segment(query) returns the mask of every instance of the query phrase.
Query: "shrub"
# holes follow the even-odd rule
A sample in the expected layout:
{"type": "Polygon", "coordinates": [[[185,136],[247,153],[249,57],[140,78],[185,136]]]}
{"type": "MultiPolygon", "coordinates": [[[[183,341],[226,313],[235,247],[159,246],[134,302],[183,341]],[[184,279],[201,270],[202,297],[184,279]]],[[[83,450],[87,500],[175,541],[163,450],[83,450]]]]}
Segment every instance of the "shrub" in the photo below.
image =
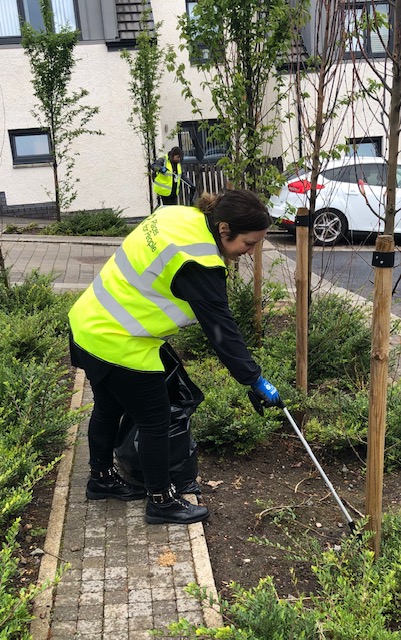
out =
{"type": "MultiPolygon", "coordinates": [[[[310,342],[313,346],[310,361],[311,378],[317,388],[307,397],[295,387],[295,362],[296,358],[295,329],[295,310],[293,305],[288,307],[278,323],[268,322],[262,349],[251,349],[264,374],[278,389],[287,408],[304,412],[306,433],[311,440],[340,449],[365,444],[367,432],[368,400],[366,383],[368,379],[370,359],[370,344],[369,329],[365,313],[345,299],[333,295],[315,299],[311,312],[310,342]]],[[[196,324],[188,330],[176,347],[183,349],[187,357],[197,356],[198,364],[187,369],[206,396],[193,418],[193,429],[198,442],[223,450],[226,445],[238,452],[248,452],[279,426],[282,417],[278,411],[270,410],[261,418],[254,413],[244,388],[235,382],[225,368],[216,358],[208,357],[210,347],[201,329],[196,324]]],[[[393,426],[389,430],[389,455],[394,465],[401,457],[397,439],[400,433],[396,416],[401,408],[397,392],[393,389],[389,403],[389,413],[393,426]]],[[[252,293],[247,284],[235,280],[234,290],[240,291],[238,307],[232,304],[238,314],[243,306],[248,310],[252,293]]],[[[280,317],[272,302],[271,315],[265,321],[280,317]]],[[[246,327],[251,322],[246,312],[243,318],[246,327]]]]}
{"type": "Polygon", "coordinates": [[[32,640],[28,627],[33,618],[31,611],[32,603],[39,594],[60,581],[62,574],[68,566],[67,564],[57,572],[54,582],[45,581],[41,586],[32,584],[18,590],[13,585],[13,580],[18,571],[18,565],[19,561],[17,556],[18,544],[16,539],[20,522],[18,518],[8,530],[0,550],[0,640],[32,640]]]}
{"type": "MultiPolygon", "coordinates": [[[[399,619],[401,563],[401,517],[399,513],[384,517],[382,555],[376,561],[369,544],[370,534],[363,533],[364,521],[359,522],[355,534],[343,540],[338,547],[321,550],[315,539],[308,547],[308,541],[314,540],[305,532],[302,538],[294,541],[293,548],[297,550],[296,555],[289,546],[289,556],[298,559],[300,552],[304,551],[303,561],[311,565],[317,581],[317,586],[314,594],[300,594],[298,598],[291,600],[279,599],[270,576],[262,579],[256,587],[247,590],[235,583],[230,584],[230,600],[224,600],[219,596],[217,603],[206,591],[195,584],[188,585],[185,590],[205,606],[219,606],[222,616],[227,622],[224,626],[212,628],[195,626],[185,618],[168,626],[170,637],[201,638],[205,640],[318,640],[322,638],[333,640],[400,640],[401,632],[391,628],[399,619]]],[[[296,581],[295,571],[291,570],[295,585],[296,581]]]]}
{"type": "Polygon", "coordinates": [[[67,411],[66,406],[71,394],[70,382],[66,375],[66,369],[61,368],[59,362],[47,362],[43,361],[38,363],[33,360],[25,362],[14,360],[5,362],[0,359],[0,403],[1,407],[0,416],[0,440],[6,438],[7,446],[26,443],[30,441],[36,452],[46,458],[58,453],[60,449],[64,444],[68,427],[75,423],[79,413],[67,411]]]}
{"type": "Polygon", "coordinates": [[[204,392],[205,398],[193,416],[191,425],[195,439],[206,448],[223,451],[229,449],[241,454],[249,453],[258,443],[267,438],[269,434],[280,426],[280,421],[274,409],[263,417],[259,416],[253,409],[243,386],[235,381],[224,366],[215,358],[209,358],[201,362],[201,366],[189,362],[187,369],[190,376],[193,380],[204,392]]]}
{"type": "Polygon", "coordinates": [[[0,525],[1,529],[8,525],[11,519],[22,513],[27,504],[31,502],[35,485],[46,475],[51,471],[59,460],[58,458],[46,465],[38,463],[38,456],[30,442],[22,445],[16,445],[9,447],[5,447],[4,443],[0,443],[0,453],[2,457],[2,469],[0,473],[0,525]]]}
{"type": "Polygon", "coordinates": [[[41,276],[36,272],[32,272],[22,285],[0,286],[0,457],[2,462],[0,472],[0,526],[2,547],[0,551],[0,640],[28,640],[32,600],[49,584],[39,588],[35,585],[17,590],[15,584],[18,573],[17,543],[16,538],[20,521],[15,519],[31,500],[35,484],[52,470],[59,460],[60,452],[65,444],[68,428],[75,423],[80,412],[72,412],[66,407],[70,405],[71,387],[67,369],[61,364],[67,353],[67,312],[76,294],[55,294],[51,289],[52,276],[41,276]]]}
{"type": "Polygon", "coordinates": [[[19,312],[23,313],[25,311],[31,313],[37,310],[42,310],[53,305],[54,299],[54,293],[51,286],[54,276],[50,275],[41,275],[36,269],[28,274],[21,285],[11,285],[11,287],[7,287],[0,281],[0,308],[4,313],[19,312]]]}
{"type": "Polygon", "coordinates": [[[338,386],[341,387],[350,381],[367,380],[370,367],[370,353],[371,333],[366,310],[342,296],[331,294],[315,298],[311,307],[309,323],[309,383],[318,384],[326,380],[335,379],[338,386]]]}
{"type": "MultiPolygon", "coordinates": [[[[369,397],[368,388],[345,392],[332,387],[326,387],[323,391],[319,389],[314,393],[303,400],[302,405],[305,411],[304,425],[305,435],[309,440],[339,451],[358,447],[365,451],[367,443],[369,412],[369,397]]],[[[388,387],[385,462],[386,471],[401,467],[401,426],[399,417],[401,413],[401,381],[388,387]]]]}
{"type": "Polygon", "coordinates": [[[42,234],[49,235],[82,236],[96,236],[119,237],[124,237],[131,231],[132,227],[127,224],[122,217],[122,210],[116,210],[109,208],[93,212],[91,211],[82,211],[66,216],[60,221],[53,224],[49,225],[42,230],[42,234]]]}
{"type": "MultiPolygon", "coordinates": [[[[10,361],[14,358],[20,360],[33,359],[37,362],[47,359],[60,360],[66,353],[66,339],[59,336],[57,331],[59,327],[57,318],[52,318],[50,310],[30,315],[17,314],[4,314],[0,311],[0,331],[2,335],[2,340],[0,344],[0,359],[6,359],[10,361]]],[[[66,329],[64,320],[64,334],[66,329]]]]}

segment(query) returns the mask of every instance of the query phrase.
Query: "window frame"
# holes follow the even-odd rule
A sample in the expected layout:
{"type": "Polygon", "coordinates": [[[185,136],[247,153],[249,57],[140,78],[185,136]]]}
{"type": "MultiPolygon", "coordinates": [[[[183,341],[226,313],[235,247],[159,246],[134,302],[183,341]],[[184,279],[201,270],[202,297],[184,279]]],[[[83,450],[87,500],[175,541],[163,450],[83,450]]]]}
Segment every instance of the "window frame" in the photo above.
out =
{"type": "Polygon", "coordinates": [[[52,147],[51,142],[50,133],[48,129],[38,128],[27,128],[25,129],[12,129],[8,131],[11,149],[13,164],[13,166],[36,165],[48,165],[53,163],[53,156],[51,152],[52,147]],[[31,154],[22,156],[18,154],[16,143],[16,138],[21,137],[40,136],[38,135],[44,136],[43,135],[47,136],[49,150],[49,154],[31,154]]]}
{"type": "Polygon", "coordinates": [[[370,143],[375,147],[376,151],[376,156],[368,156],[373,158],[376,157],[382,157],[382,150],[383,140],[382,136],[364,136],[360,137],[356,137],[347,139],[346,143],[354,153],[347,153],[347,156],[351,157],[354,156],[358,156],[358,150],[353,150],[359,145],[365,143],[370,143]]]}
{"type": "MultiPolygon", "coordinates": [[[[362,12],[368,10],[371,12],[373,6],[365,1],[354,0],[353,2],[346,2],[345,11],[348,11],[350,17],[349,24],[353,23],[354,13],[358,11],[362,12]]],[[[366,28],[363,33],[362,39],[365,47],[364,51],[366,56],[370,58],[383,58],[387,56],[385,51],[376,52],[372,51],[372,46],[371,33],[366,28]]],[[[393,46],[394,31],[393,27],[394,21],[394,10],[389,1],[390,0],[377,0],[377,4],[387,5],[389,18],[388,37],[388,47],[391,51],[393,46]]],[[[364,57],[364,54],[359,50],[354,50],[350,42],[350,48],[346,48],[344,55],[345,59],[350,59],[354,57],[358,59],[364,57]]]]}
{"type": "MultiPolygon", "coordinates": [[[[205,64],[209,61],[209,49],[204,45],[200,43],[195,44],[197,45],[192,45],[192,50],[189,55],[190,61],[191,66],[197,66],[205,64]]],[[[187,15],[189,20],[194,20],[197,18],[192,16],[192,11],[193,7],[191,6],[197,4],[198,0],[186,0],[185,6],[187,15]]]]}
{"type": "MultiPolygon", "coordinates": [[[[25,22],[29,22],[26,18],[25,10],[23,0],[15,0],[16,7],[18,13],[20,29],[25,22]]],[[[11,44],[20,44],[22,36],[21,35],[4,36],[0,36],[0,45],[11,44]]],[[[74,30],[80,31],[80,24],[78,6],[78,0],[71,0],[74,13],[75,17],[75,26],[74,30]]],[[[39,0],[37,0],[37,1],[39,5],[39,0]]]]}
{"type": "Polygon", "coordinates": [[[207,152],[217,146],[224,146],[224,144],[213,141],[207,142],[208,130],[205,130],[204,125],[207,122],[209,129],[218,123],[218,119],[209,118],[204,120],[195,120],[181,121],[177,123],[178,129],[178,143],[184,154],[183,163],[188,164],[216,164],[220,158],[226,157],[228,154],[228,144],[226,144],[226,152],[221,154],[212,154],[212,156],[220,156],[215,162],[207,159],[209,154],[207,152]],[[191,158],[194,157],[194,160],[187,161],[185,155],[185,146],[183,143],[183,134],[186,133],[190,136],[196,156],[186,156],[191,158]],[[199,159],[201,155],[201,153],[203,158],[199,159]]]}

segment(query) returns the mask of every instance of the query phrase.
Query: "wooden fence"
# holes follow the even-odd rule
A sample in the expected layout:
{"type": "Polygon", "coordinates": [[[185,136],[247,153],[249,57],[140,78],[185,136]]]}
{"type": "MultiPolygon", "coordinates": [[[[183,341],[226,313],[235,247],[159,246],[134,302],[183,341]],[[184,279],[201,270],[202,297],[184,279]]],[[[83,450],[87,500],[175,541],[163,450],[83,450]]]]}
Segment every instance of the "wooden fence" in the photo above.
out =
{"type": "MultiPolygon", "coordinates": [[[[217,193],[226,188],[227,180],[223,173],[222,169],[219,165],[213,164],[190,164],[183,163],[183,175],[189,179],[196,187],[196,195],[200,195],[204,191],[211,193],[217,193]]],[[[179,200],[181,204],[189,205],[192,195],[183,182],[179,200]]],[[[278,167],[281,172],[283,171],[283,165],[282,160],[279,156],[278,158],[271,158],[269,162],[278,167]]]]}
{"type": "MultiPolygon", "coordinates": [[[[217,193],[222,190],[225,189],[227,181],[220,167],[213,164],[183,164],[183,175],[196,186],[196,195],[200,195],[204,190],[210,193],[217,193]]],[[[183,182],[180,197],[180,204],[190,204],[192,194],[183,182]]]]}

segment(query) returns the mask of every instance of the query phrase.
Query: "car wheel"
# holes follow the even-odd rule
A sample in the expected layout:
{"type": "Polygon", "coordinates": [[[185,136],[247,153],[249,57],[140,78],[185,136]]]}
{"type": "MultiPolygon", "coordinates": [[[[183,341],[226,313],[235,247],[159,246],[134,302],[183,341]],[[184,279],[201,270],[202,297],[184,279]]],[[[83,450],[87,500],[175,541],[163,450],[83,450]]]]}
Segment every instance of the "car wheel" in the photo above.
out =
{"type": "Polygon", "coordinates": [[[348,227],[346,218],[341,212],[334,210],[327,209],[319,211],[315,214],[313,226],[314,244],[318,246],[333,246],[343,239],[346,235],[348,227]]]}

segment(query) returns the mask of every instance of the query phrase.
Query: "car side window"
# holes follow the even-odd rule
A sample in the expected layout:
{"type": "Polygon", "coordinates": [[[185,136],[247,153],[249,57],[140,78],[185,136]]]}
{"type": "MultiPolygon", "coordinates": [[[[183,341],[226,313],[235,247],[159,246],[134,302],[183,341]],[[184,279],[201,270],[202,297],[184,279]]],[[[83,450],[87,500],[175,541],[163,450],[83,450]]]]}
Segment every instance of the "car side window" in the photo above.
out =
{"type": "Polygon", "coordinates": [[[347,173],[347,168],[341,167],[337,167],[339,168],[335,168],[324,170],[321,175],[328,180],[330,180],[342,182],[349,182],[346,175],[347,173]]]}
{"type": "Polygon", "coordinates": [[[397,167],[396,178],[397,188],[400,188],[401,186],[401,167],[399,164],[397,167]]]}
{"type": "Polygon", "coordinates": [[[385,164],[370,163],[362,165],[362,178],[368,185],[373,186],[385,186],[386,180],[387,168],[385,164]]]}
{"type": "MultiPolygon", "coordinates": [[[[361,180],[365,183],[372,186],[384,186],[386,183],[386,164],[370,163],[362,164],[352,164],[346,167],[342,167],[328,170],[322,172],[326,179],[338,181],[350,184],[356,184],[361,180]]],[[[401,179],[401,172],[400,174],[400,181],[401,179]]]]}

